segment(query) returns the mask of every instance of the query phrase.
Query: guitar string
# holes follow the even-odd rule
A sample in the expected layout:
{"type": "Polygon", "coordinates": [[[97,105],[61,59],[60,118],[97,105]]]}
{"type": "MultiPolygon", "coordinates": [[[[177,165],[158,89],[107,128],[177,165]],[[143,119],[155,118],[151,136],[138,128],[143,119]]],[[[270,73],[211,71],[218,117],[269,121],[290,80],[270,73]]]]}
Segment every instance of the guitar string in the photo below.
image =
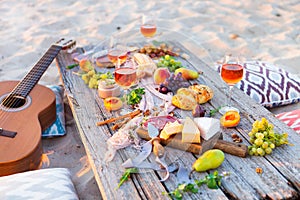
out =
{"type": "MultiPolygon", "coordinates": [[[[60,50],[72,47],[74,44],[75,46],[75,41],[71,40],[67,40],[61,39],[61,40],[51,46],[42,57],[34,66],[30,71],[15,87],[1,103],[0,101],[0,107],[8,98],[8,105],[6,106],[1,106],[7,109],[0,109],[0,119],[3,118],[3,117],[13,104],[15,103],[14,98],[10,98],[10,95],[14,95],[13,94],[16,90],[21,88],[24,87],[23,89],[27,87],[27,85],[20,86],[21,83],[28,81],[26,78],[36,76],[35,74],[32,74],[32,71],[37,70],[40,74],[41,72],[40,77],[36,80],[34,85],[31,85],[31,89],[27,93],[25,96],[26,99],[30,92],[37,83],[46,70],[50,65],[53,61],[54,59],[60,51],[60,50]],[[47,64],[45,65],[47,65],[45,69],[41,71],[36,67],[47,64]],[[52,52],[50,51],[54,51],[53,54],[48,54],[52,52]],[[64,42],[64,44],[60,44],[58,43],[64,42]]],[[[0,120],[4,122],[5,119],[0,120]]]]}
{"type": "MultiPolygon", "coordinates": [[[[22,84],[28,82],[29,82],[30,78],[36,78],[36,75],[31,72],[33,72],[37,70],[40,72],[38,68],[39,66],[43,66],[46,64],[51,63],[56,56],[56,55],[52,59],[53,55],[52,55],[47,54],[50,52],[50,53],[54,53],[52,49],[50,47],[46,53],[32,69],[23,79],[23,80],[19,82],[12,92],[11,91],[5,99],[7,99],[1,102],[8,101],[5,105],[5,109],[4,110],[0,116],[1,121],[6,121],[5,117],[3,118],[4,114],[5,115],[4,111],[8,111],[19,99],[15,98],[12,98],[13,95],[19,95],[16,93],[18,90],[21,91],[27,87],[29,86],[22,84]],[[51,57],[49,57],[50,55],[51,57]]],[[[56,52],[59,52],[59,49],[54,49],[56,54],[56,52]]],[[[45,70],[49,67],[47,66],[45,70]]],[[[26,95],[25,99],[27,97],[26,95]]],[[[3,105],[2,102],[1,104],[3,105]]],[[[8,115],[7,116],[8,118],[8,115]]]]}
{"type": "MultiPolygon", "coordinates": [[[[22,96],[22,91],[26,89],[28,89],[28,85],[24,84],[25,83],[30,83],[29,79],[30,80],[32,78],[36,78],[36,75],[32,74],[33,71],[34,73],[37,69],[37,67],[47,64],[51,61],[52,58],[50,58],[49,57],[47,53],[50,51],[47,51],[47,52],[42,58],[33,68],[23,79],[23,80],[18,83],[12,91],[13,92],[10,92],[2,102],[4,102],[0,104],[3,105],[5,102],[5,105],[2,114],[0,114],[1,121],[5,121],[6,119],[2,116],[6,114],[5,113],[4,111],[7,111],[12,108],[15,103],[19,103],[17,102],[21,100],[18,98],[13,98],[14,95],[18,95],[22,96]],[[18,94],[19,93],[21,94],[18,94]]],[[[50,52],[51,54],[51,49],[50,52]]],[[[26,95],[25,98],[27,97],[26,95]]],[[[50,56],[52,57],[52,55],[50,56]]]]}
{"type": "Polygon", "coordinates": [[[34,66],[30,71],[14,88],[2,101],[0,105],[2,105],[2,109],[0,109],[0,118],[2,122],[6,120],[5,117],[6,112],[10,110],[13,105],[19,101],[19,99],[17,98],[13,98],[14,95],[18,95],[22,96],[22,90],[23,90],[27,89],[26,94],[27,93],[24,98],[28,98],[27,97],[30,92],[34,87],[46,70],[53,61],[54,59],[62,48],[62,46],[54,45],[52,45],[46,52],[42,57],[34,66]],[[46,63],[47,67],[46,65],[43,70],[39,69],[39,68],[44,66],[46,63]],[[35,72],[39,73],[40,78],[34,73],[32,72],[35,72]],[[35,84],[33,86],[32,84],[32,80],[30,79],[34,79],[35,84]],[[29,86],[24,83],[29,83],[30,85],[29,86]],[[21,94],[17,94],[16,92],[21,92],[21,94]]]}

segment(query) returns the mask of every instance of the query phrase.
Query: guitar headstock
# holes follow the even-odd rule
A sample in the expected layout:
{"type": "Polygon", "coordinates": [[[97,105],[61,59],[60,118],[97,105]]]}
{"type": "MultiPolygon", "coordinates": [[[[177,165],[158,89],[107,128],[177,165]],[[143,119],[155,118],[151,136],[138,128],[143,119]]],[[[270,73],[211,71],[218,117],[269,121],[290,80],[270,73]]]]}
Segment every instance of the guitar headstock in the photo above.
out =
{"type": "Polygon", "coordinates": [[[62,50],[68,49],[74,47],[76,45],[76,41],[72,39],[62,38],[54,44],[57,46],[61,46],[62,48],[62,50]]]}

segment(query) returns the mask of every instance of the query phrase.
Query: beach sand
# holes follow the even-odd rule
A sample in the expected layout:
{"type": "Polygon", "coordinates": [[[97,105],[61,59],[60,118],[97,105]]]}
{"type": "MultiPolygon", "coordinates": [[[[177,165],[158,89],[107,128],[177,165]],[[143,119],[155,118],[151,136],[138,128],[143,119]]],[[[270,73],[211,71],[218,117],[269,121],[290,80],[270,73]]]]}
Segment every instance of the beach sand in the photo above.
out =
{"type": "MultiPolygon", "coordinates": [[[[202,58],[212,65],[221,59],[226,52],[231,51],[239,52],[249,60],[260,60],[276,64],[289,72],[300,75],[299,65],[300,61],[300,0],[277,1],[273,0],[263,1],[258,0],[252,1],[240,1],[226,0],[221,2],[217,0],[209,1],[189,1],[172,0],[150,1],[109,1],[98,1],[94,0],[80,1],[71,0],[67,1],[53,0],[38,1],[18,0],[1,0],[0,7],[1,16],[0,21],[0,80],[20,80],[40,58],[53,43],[62,37],[71,37],[76,39],[78,47],[92,44],[96,44],[118,30],[125,31],[139,26],[139,19],[143,13],[151,13],[157,17],[158,26],[185,34],[188,34],[200,44],[207,52],[202,58]]],[[[68,112],[67,137],[43,140],[45,150],[50,160],[50,167],[66,167],[71,170],[76,188],[81,199],[99,199],[100,194],[87,160],[84,149],[69,111],[68,112]]],[[[57,68],[54,61],[38,83],[46,85],[56,85],[61,84],[57,68]]],[[[298,103],[287,107],[273,109],[272,112],[276,113],[300,107],[298,103]]]]}

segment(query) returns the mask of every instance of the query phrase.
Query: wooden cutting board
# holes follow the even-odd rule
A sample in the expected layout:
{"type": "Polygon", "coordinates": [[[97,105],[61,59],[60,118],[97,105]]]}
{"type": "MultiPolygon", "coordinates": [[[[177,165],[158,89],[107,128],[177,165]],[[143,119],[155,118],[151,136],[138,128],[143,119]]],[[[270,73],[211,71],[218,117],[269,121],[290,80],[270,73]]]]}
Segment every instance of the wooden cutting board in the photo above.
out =
{"type": "MultiPolygon", "coordinates": [[[[182,136],[180,132],[177,134],[173,135],[169,138],[166,140],[161,139],[161,143],[162,145],[170,147],[197,154],[200,154],[210,149],[219,149],[226,153],[227,153],[240,157],[246,157],[247,155],[248,150],[247,146],[243,144],[226,141],[223,140],[223,138],[222,133],[218,134],[217,134],[208,140],[205,140],[201,138],[201,142],[200,144],[188,143],[183,143],[181,140],[182,136]]],[[[150,140],[151,138],[146,130],[141,127],[137,129],[137,133],[141,138],[146,140],[150,140]]]]}

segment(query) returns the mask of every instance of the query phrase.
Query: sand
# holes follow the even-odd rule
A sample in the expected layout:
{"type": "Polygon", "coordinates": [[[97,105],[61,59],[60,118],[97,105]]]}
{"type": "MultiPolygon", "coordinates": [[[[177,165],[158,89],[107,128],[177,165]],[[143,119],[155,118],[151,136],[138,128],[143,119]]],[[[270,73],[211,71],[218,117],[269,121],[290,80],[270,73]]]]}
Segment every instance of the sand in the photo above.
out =
{"type": "MultiPolygon", "coordinates": [[[[221,59],[224,54],[229,51],[239,52],[249,60],[260,60],[277,64],[289,72],[300,75],[299,65],[300,61],[300,4],[299,0],[278,1],[274,0],[264,1],[257,0],[253,1],[240,1],[226,0],[221,2],[217,0],[209,1],[188,1],[172,0],[150,1],[116,1],[98,1],[94,0],[80,1],[71,0],[67,1],[55,0],[34,1],[20,0],[1,0],[0,7],[1,16],[0,21],[0,80],[20,80],[39,59],[52,43],[63,37],[72,37],[76,39],[78,46],[83,46],[91,44],[96,44],[118,30],[125,31],[138,27],[142,13],[153,13],[157,18],[158,27],[188,34],[206,50],[205,58],[210,65],[221,59]]],[[[76,187],[81,199],[99,199],[99,194],[81,142],[73,122],[70,117],[67,137],[59,138],[52,140],[44,140],[45,151],[49,153],[50,167],[61,166],[71,169],[76,187]]],[[[54,61],[38,83],[46,85],[61,84],[57,68],[54,61]]],[[[299,103],[293,106],[271,110],[275,113],[291,109],[299,108],[299,103]]]]}

